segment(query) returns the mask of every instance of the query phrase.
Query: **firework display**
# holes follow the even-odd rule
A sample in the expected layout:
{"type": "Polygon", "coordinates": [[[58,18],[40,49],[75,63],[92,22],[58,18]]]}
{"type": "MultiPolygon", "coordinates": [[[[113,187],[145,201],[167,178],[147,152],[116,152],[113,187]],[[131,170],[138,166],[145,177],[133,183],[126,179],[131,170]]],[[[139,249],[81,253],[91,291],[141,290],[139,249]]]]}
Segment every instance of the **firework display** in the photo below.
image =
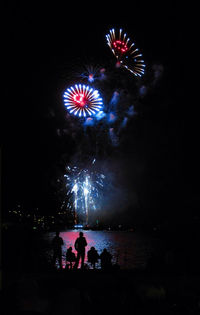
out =
{"type": "Polygon", "coordinates": [[[67,166],[66,170],[66,174],[64,176],[66,179],[66,185],[71,201],[72,199],[71,205],[69,202],[69,207],[73,207],[74,212],[74,216],[77,224],[77,216],[79,217],[79,221],[84,220],[87,225],[88,219],[89,211],[96,210],[98,207],[100,202],[102,190],[104,186],[105,175],[92,170],[86,169],[82,169],[76,166],[73,167],[67,166]]]}
{"type": "Polygon", "coordinates": [[[124,67],[136,76],[141,76],[144,74],[144,70],[145,66],[144,61],[141,57],[142,57],[142,55],[139,51],[139,49],[135,47],[135,43],[131,42],[126,33],[124,33],[122,29],[118,29],[120,30],[116,32],[115,29],[111,29],[107,35],[106,34],[107,43],[113,53],[117,59],[119,64],[120,65],[124,67]]]}
{"type": "Polygon", "coordinates": [[[81,117],[95,116],[103,107],[103,101],[101,97],[100,96],[98,91],[88,86],[80,84],[78,86],[76,83],[76,85],[69,88],[64,92],[64,104],[71,115],[72,114],[81,117]]]}
{"type": "MultiPolygon", "coordinates": [[[[70,73],[70,80],[74,76],[73,80],[78,78],[79,82],[66,89],[63,94],[64,105],[70,115],[66,115],[66,126],[61,133],[59,128],[59,136],[70,135],[76,145],[71,161],[65,163],[73,166],[66,166],[66,172],[64,176],[64,188],[61,193],[64,193],[62,208],[66,208],[72,216],[75,224],[79,223],[88,225],[96,214],[107,206],[112,197],[111,187],[112,177],[105,168],[98,169],[94,159],[91,165],[88,166],[88,160],[94,156],[98,159],[98,165],[104,165],[103,160],[107,159],[108,155],[115,154],[120,147],[124,142],[126,135],[124,131],[130,120],[134,119],[133,117],[138,115],[138,108],[139,100],[145,97],[151,85],[147,85],[146,81],[140,80],[134,85],[132,79],[127,75],[127,71],[119,71],[115,68],[125,68],[129,71],[136,77],[141,77],[145,71],[145,65],[141,54],[138,49],[122,29],[111,29],[106,36],[108,46],[109,46],[117,61],[116,67],[114,67],[106,62],[101,64],[95,62],[90,64],[84,64],[78,60],[78,70],[75,62],[75,67],[76,71],[70,73]],[[72,119],[72,115],[81,119],[72,119]],[[100,90],[103,94],[103,100],[99,92],[100,90]],[[109,194],[107,187],[109,187],[109,194]],[[106,179],[104,173],[106,173],[106,179]]],[[[151,81],[152,85],[155,80],[151,81]]]]}
{"type": "Polygon", "coordinates": [[[92,83],[97,80],[103,79],[102,78],[102,70],[98,65],[92,66],[94,65],[85,65],[83,70],[79,75],[80,78],[85,79],[89,82],[92,83]]]}

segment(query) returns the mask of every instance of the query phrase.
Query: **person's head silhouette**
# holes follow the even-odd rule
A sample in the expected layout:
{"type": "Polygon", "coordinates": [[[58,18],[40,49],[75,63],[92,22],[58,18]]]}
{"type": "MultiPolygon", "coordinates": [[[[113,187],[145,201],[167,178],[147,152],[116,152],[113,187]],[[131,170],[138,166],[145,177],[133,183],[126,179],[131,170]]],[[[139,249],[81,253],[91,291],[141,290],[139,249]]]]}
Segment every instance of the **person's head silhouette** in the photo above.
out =
{"type": "Polygon", "coordinates": [[[79,235],[81,237],[83,237],[83,232],[80,232],[79,235]]]}
{"type": "Polygon", "coordinates": [[[58,231],[56,231],[56,236],[59,236],[60,232],[58,231]]]}

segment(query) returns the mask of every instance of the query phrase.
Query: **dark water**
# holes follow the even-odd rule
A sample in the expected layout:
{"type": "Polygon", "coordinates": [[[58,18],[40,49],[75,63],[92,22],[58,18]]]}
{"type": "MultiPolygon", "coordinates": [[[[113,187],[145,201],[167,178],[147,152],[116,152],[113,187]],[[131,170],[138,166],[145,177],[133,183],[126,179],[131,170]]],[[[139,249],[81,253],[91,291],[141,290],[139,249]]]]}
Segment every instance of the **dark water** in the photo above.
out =
{"type": "MultiPolygon", "coordinates": [[[[88,244],[86,248],[86,253],[92,245],[96,248],[99,254],[106,248],[113,256],[112,261],[114,263],[118,263],[121,269],[134,269],[136,268],[141,269],[145,268],[148,260],[157,247],[159,241],[152,237],[147,236],[133,232],[123,231],[93,231],[87,230],[83,231],[86,238],[88,244]]],[[[76,253],[74,246],[75,241],[79,234],[80,230],[68,230],[59,234],[63,239],[64,243],[63,250],[63,267],[66,264],[65,259],[66,249],[70,246],[72,246],[74,252],[76,253]]],[[[46,233],[44,237],[46,241],[50,243],[55,235],[55,233],[46,233]]],[[[87,263],[87,254],[84,262],[87,263]]],[[[96,268],[100,268],[100,264],[98,264],[96,268]]]]}

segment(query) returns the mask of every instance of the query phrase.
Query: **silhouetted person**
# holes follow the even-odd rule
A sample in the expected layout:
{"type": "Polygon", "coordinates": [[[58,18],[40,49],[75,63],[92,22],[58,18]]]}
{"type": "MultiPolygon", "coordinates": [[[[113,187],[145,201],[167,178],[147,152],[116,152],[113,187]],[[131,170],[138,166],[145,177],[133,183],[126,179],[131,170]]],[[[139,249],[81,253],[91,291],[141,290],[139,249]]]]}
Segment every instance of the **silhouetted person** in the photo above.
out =
{"type": "Polygon", "coordinates": [[[64,244],[63,239],[59,236],[59,232],[57,231],[55,236],[52,242],[53,250],[53,265],[55,265],[56,259],[58,259],[60,268],[62,269],[62,245],[64,244]]]}
{"type": "Polygon", "coordinates": [[[98,261],[99,257],[99,255],[96,249],[94,249],[96,248],[92,246],[88,252],[87,255],[88,259],[88,263],[89,261],[94,269],[95,269],[95,265],[98,261]]]}
{"type": "Polygon", "coordinates": [[[85,268],[84,267],[85,251],[85,247],[87,246],[87,242],[84,236],[83,237],[83,232],[80,232],[79,235],[80,236],[76,239],[75,244],[74,246],[77,252],[77,257],[76,262],[74,266],[74,268],[77,268],[79,263],[80,257],[81,259],[81,269],[85,268]]]}
{"type": "Polygon", "coordinates": [[[70,247],[67,249],[66,256],[66,262],[69,262],[70,269],[72,269],[73,265],[73,264],[71,263],[76,262],[76,257],[75,253],[72,252],[72,247],[70,247]]]}
{"type": "Polygon", "coordinates": [[[112,256],[107,250],[105,247],[103,251],[100,255],[101,264],[101,268],[105,270],[108,269],[110,269],[112,266],[112,261],[111,263],[112,256]]]}

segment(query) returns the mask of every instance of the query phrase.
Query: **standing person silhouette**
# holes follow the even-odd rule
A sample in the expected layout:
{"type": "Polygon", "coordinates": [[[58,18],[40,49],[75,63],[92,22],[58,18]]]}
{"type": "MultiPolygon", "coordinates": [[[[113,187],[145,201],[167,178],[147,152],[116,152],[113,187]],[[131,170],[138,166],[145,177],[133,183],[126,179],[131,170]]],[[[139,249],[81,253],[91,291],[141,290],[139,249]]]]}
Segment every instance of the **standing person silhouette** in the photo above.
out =
{"type": "Polygon", "coordinates": [[[55,266],[56,259],[58,259],[59,263],[60,269],[62,269],[62,245],[64,245],[63,239],[59,236],[59,231],[56,231],[56,235],[53,239],[52,243],[53,251],[53,266],[55,266]]]}
{"type": "Polygon", "coordinates": [[[80,257],[81,259],[81,269],[85,268],[84,267],[85,251],[85,247],[87,246],[87,242],[85,237],[83,236],[83,232],[81,232],[80,231],[79,236],[76,240],[74,246],[77,252],[77,259],[75,264],[74,267],[76,269],[78,268],[80,257]]]}

